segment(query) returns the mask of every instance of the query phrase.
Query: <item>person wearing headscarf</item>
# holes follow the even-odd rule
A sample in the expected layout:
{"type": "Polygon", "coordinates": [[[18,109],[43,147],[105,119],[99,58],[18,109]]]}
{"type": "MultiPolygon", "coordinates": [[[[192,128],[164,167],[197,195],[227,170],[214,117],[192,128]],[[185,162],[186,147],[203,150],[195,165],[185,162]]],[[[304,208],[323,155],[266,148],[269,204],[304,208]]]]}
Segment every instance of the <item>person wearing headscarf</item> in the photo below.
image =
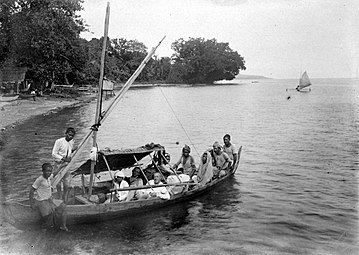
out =
{"type": "Polygon", "coordinates": [[[200,185],[204,185],[211,181],[213,176],[213,172],[212,157],[210,152],[209,151],[205,151],[202,155],[196,177],[195,179],[195,176],[193,177],[194,181],[199,183],[200,185]]]}
{"type": "Polygon", "coordinates": [[[173,165],[173,169],[178,170],[176,169],[180,166],[178,165],[182,165],[183,171],[183,173],[189,175],[191,179],[192,177],[196,171],[196,168],[194,159],[190,154],[191,150],[189,146],[187,145],[185,145],[182,150],[182,154],[179,160],[173,165]]]}
{"type": "Polygon", "coordinates": [[[230,167],[232,163],[232,161],[228,155],[228,154],[222,151],[222,146],[216,141],[213,145],[213,155],[215,159],[215,166],[217,169],[214,175],[220,177],[226,174],[230,167]]]}

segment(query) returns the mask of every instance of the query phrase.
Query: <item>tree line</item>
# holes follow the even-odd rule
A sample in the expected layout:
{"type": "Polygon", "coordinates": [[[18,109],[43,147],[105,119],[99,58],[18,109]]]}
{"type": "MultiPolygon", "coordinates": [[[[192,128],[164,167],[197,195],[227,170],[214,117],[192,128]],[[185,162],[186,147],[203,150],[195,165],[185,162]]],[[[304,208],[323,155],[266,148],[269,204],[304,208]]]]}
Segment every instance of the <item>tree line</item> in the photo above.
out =
{"type": "MultiPolygon", "coordinates": [[[[30,79],[37,84],[51,83],[60,84],[97,84],[100,73],[100,60],[103,38],[94,38],[89,41],[80,37],[80,33],[88,30],[86,23],[77,13],[82,10],[83,0],[3,0],[0,4],[0,68],[10,66],[27,67],[26,79],[30,79]]],[[[171,48],[175,53],[170,57],[153,57],[136,80],[140,82],[148,82],[185,83],[189,84],[202,83],[209,84],[219,80],[232,80],[240,71],[246,69],[244,59],[238,52],[231,49],[228,43],[219,43],[216,39],[190,38],[186,40],[181,38],[172,43],[171,48]]],[[[120,38],[115,39],[107,38],[107,51],[105,63],[105,78],[121,83],[126,81],[137,68],[147,54],[147,48],[142,42],[120,38]]]]}

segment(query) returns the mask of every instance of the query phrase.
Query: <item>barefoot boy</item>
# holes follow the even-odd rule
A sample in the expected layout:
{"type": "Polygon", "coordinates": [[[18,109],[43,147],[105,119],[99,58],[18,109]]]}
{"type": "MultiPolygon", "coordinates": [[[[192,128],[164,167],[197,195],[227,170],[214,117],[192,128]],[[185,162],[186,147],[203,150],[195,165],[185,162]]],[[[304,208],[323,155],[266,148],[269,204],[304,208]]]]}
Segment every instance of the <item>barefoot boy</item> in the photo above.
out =
{"type": "Polygon", "coordinates": [[[32,185],[29,196],[32,209],[38,209],[47,227],[52,227],[55,225],[59,226],[59,228],[63,230],[68,231],[66,224],[66,206],[62,200],[57,200],[52,198],[52,190],[51,181],[53,176],[52,172],[53,166],[49,163],[44,163],[42,166],[42,175],[38,177],[32,185]]]}

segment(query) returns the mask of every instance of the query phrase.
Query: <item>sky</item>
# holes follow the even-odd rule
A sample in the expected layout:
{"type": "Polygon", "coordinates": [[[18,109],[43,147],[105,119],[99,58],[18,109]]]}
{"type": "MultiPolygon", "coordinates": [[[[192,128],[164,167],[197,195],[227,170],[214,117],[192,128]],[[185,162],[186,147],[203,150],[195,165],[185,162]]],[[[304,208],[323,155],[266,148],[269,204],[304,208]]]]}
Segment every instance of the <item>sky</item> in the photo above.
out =
{"type": "Polygon", "coordinates": [[[104,24],[107,2],[110,2],[110,16],[109,35],[110,39],[121,38],[143,42],[149,50],[156,45],[164,35],[165,39],[155,54],[160,57],[170,56],[174,53],[171,48],[171,44],[178,39],[182,38],[186,40],[193,38],[215,39],[219,42],[227,42],[232,50],[236,51],[244,58],[247,69],[240,74],[253,75],[261,75],[272,78],[298,78],[301,72],[306,70],[311,78],[359,78],[359,14],[359,1],[355,0],[84,0],[83,6],[84,10],[79,13],[86,23],[90,32],[82,33],[81,37],[86,39],[99,38],[104,35],[104,24]]]}

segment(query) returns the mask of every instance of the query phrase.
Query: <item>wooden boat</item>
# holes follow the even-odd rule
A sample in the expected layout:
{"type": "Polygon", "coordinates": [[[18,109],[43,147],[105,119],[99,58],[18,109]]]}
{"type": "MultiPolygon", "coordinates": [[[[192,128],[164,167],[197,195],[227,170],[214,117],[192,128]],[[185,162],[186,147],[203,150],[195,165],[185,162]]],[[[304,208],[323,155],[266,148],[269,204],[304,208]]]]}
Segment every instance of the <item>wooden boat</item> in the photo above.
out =
{"type": "Polygon", "coordinates": [[[35,101],[36,101],[36,94],[32,94],[20,93],[19,95],[19,99],[31,99],[35,101]]]}
{"type": "MultiPolygon", "coordinates": [[[[79,196],[77,196],[77,203],[73,204],[67,205],[67,222],[69,225],[74,224],[88,223],[109,220],[131,215],[135,215],[159,208],[169,206],[173,204],[185,201],[208,192],[218,186],[226,182],[226,180],[232,177],[238,168],[239,164],[242,147],[240,147],[238,153],[238,160],[232,171],[220,178],[214,180],[204,186],[194,186],[194,188],[172,196],[169,200],[166,200],[158,198],[152,198],[141,200],[137,200],[125,202],[115,202],[106,204],[102,203],[98,204],[87,201],[79,196]]],[[[40,216],[36,210],[31,209],[28,199],[27,201],[17,202],[4,202],[2,206],[6,220],[10,223],[18,228],[25,228],[30,225],[38,224],[40,220],[40,216]]]]}
{"type": "Polygon", "coordinates": [[[1,95],[0,98],[0,102],[9,102],[17,100],[19,97],[19,95],[14,95],[10,94],[12,95],[8,95],[4,94],[6,95],[1,95]]]}
{"type": "MultiPolygon", "coordinates": [[[[157,198],[150,198],[142,200],[137,200],[124,202],[101,203],[98,201],[94,202],[91,197],[97,194],[98,190],[94,184],[94,174],[108,171],[111,177],[110,181],[112,181],[111,170],[124,169],[137,166],[141,168],[142,173],[144,174],[141,164],[141,159],[149,155],[153,164],[155,162],[153,154],[158,153],[164,154],[165,148],[157,144],[149,144],[138,148],[121,150],[96,150],[97,144],[96,140],[98,129],[117,103],[128,89],[142,70],[164,38],[160,41],[158,45],[152,49],[135,72],[126,83],[112,102],[105,111],[101,111],[104,58],[106,50],[107,31],[109,16],[109,4],[107,8],[100,75],[99,89],[95,122],[88,134],[81,141],[77,149],[72,156],[72,161],[53,178],[52,186],[55,187],[66,173],[70,172],[74,175],[81,176],[82,184],[82,188],[70,198],[67,204],[67,224],[76,224],[107,220],[121,217],[125,215],[132,215],[161,207],[166,207],[172,204],[187,200],[204,193],[223,183],[235,173],[238,168],[242,146],[238,150],[238,159],[235,166],[225,176],[213,180],[204,186],[192,183],[185,183],[156,185],[156,187],[163,186],[180,186],[185,187],[181,193],[175,194],[168,200],[157,198]],[[76,169],[72,169],[84,146],[91,137],[93,141],[92,157],[76,169]],[[85,185],[85,176],[89,176],[89,180],[88,185],[85,185]]],[[[39,213],[31,208],[28,200],[26,201],[7,201],[2,203],[2,207],[6,220],[15,226],[21,228],[38,223],[40,219],[39,213]]],[[[131,190],[155,187],[150,185],[139,187],[131,187],[120,190],[131,190]]],[[[156,165],[154,167],[158,169],[156,165]]]]}

